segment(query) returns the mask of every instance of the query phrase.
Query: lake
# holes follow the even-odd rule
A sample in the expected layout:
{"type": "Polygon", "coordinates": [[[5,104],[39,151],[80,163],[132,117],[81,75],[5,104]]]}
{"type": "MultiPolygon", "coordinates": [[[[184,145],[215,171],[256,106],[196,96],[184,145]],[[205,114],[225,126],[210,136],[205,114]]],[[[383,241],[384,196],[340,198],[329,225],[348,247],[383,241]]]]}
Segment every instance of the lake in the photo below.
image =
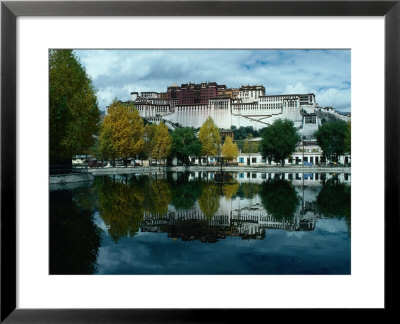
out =
{"type": "Polygon", "coordinates": [[[319,173],[286,173],[240,172],[224,173],[223,177],[217,172],[167,172],[155,174],[141,174],[96,176],[92,185],[72,190],[50,190],[50,274],[245,274],[249,275],[262,274],[280,275],[287,274],[351,274],[351,174],[319,173]]]}

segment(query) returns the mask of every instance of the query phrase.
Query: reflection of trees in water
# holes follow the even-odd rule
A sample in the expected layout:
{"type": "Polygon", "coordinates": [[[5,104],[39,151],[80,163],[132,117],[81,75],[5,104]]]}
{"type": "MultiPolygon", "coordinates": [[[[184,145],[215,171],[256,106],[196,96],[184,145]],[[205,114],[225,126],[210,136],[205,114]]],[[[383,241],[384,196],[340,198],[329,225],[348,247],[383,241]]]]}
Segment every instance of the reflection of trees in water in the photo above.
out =
{"type": "MultiPolygon", "coordinates": [[[[99,181],[95,181],[99,195],[98,204],[101,216],[109,227],[108,231],[115,241],[122,237],[135,235],[143,223],[143,217],[145,213],[162,216],[168,213],[168,207],[170,203],[179,211],[194,209],[197,200],[201,211],[209,220],[213,218],[220,206],[220,199],[223,194],[228,200],[234,197],[243,197],[247,199],[252,199],[259,195],[268,214],[277,220],[291,220],[299,204],[299,199],[291,182],[278,178],[268,180],[262,184],[248,182],[240,184],[234,178],[228,183],[221,183],[199,180],[189,180],[189,173],[183,173],[174,178],[167,175],[168,180],[151,178],[147,176],[104,177],[99,181]]],[[[331,187],[333,182],[326,182],[319,196],[320,201],[318,210],[323,214],[346,215],[346,213],[338,213],[336,200],[343,201],[341,194],[337,192],[340,188],[349,188],[344,185],[335,188],[331,187]]],[[[348,196],[348,216],[350,212],[350,200],[348,196]]],[[[347,205],[339,202],[340,209],[347,205]]]]}
{"type": "Polygon", "coordinates": [[[299,199],[297,195],[295,190],[290,182],[285,180],[277,179],[270,179],[263,183],[261,187],[261,197],[262,203],[267,212],[271,215],[276,219],[280,220],[284,218],[288,219],[292,218],[294,214],[299,203],[299,199]]]}
{"type": "Polygon", "coordinates": [[[201,210],[207,218],[212,218],[217,211],[220,205],[220,200],[219,189],[217,185],[210,183],[203,183],[202,186],[202,192],[199,198],[198,202],[201,210]]]}
{"type": "Polygon", "coordinates": [[[102,231],[98,226],[93,223],[93,212],[89,209],[82,209],[75,204],[72,199],[72,191],[56,191],[50,193],[50,274],[91,274],[97,271],[97,259],[101,238],[102,231]]]}
{"type": "Polygon", "coordinates": [[[319,212],[325,216],[333,218],[338,217],[344,217],[349,231],[349,235],[351,232],[351,188],[348,184],[341,183],[336,179],[330,179],[324,183],[322,188],[317,198],[317,207],[319,212]]]}
{"type": "Polygon", "coordinates": [[[150,212],[154,214],[165,214],[168,210],[168,205],[171,199],[171,193],[169,183],[162,179],[158,179],[150,180],[149,177],[140,177],[136,180],[135,176],[126,176],[124,177],[103,177],[102,181],[98,182],[99,204],[100,215],[108,227],[108,231],[114,241],[118,241],[120,238],[129,236],[132,237],[138,232],[143,220],[144,212],[150,212]]]}
{"type": "Polygon", "coordinates": [[[185,210],[193,208],[194,205],[198,199],[201,193],[200,181],[189,181],[189,173],[179,174],[177,181],[173,182],[171,188],[172,194],[172,198],[171,203],[176,209],[181,210],[185,210]]]}
{"type": "Polygon", "coordinates": [[[181,209],[185,210],[193,208],[194,205],[201,193],[201,189],[198,182],[190,182],[182,184],[174,184],[173,189],[173,197],[171,202],[173,206],[177,209],[181,209]]]}
{"type": "Polygon", "coordinates": [[[168,179],[171,184],[171,204],[178,210],[184,210],[193,208],[194,205],[199,197],[201,193],[200,183],[201,183],[198,179],[190,181],[189,179],[190,173],[178,173],[176,182],[172,178],[168,179]]]}
{"type": "Polygon", "coordinates": [[[256,183],[252,183],[248,182],[250,183],[242,183],[239,188],[237,194],[239,197],[243,197],[247,199],[251,199],[255,197],[260,191],[261,185],[260,185],[256,183]]]}
{"type": "Polygon", "coordinates": [[[223,185],[222,190],[225,197],[229,200],[233,197],[232,196],[236,194],[239,188],[239,184],[237,180],[232,180],[230,183],[226,184],[223,185]]]}
{"type": "Polygon", "coordinates": [[[157,179],[152,181],[150,189],[149,197],[151,202],[150,207],[148,211],[154,214],[158,214],[160,215],[165,214],[168,210],[168,205],[171,200],[171,192],[170,187],[168,182],[162,179],[157,179]]]}
{"type": "Polygon", "coordinates": [[[126,183],[115,181],[108,177],[104,177],[103,185],[99,187],[100,215],[108,227],[108,231],[114,241],[118,241],[122,237],[129,236],[133,236],[138,232],[143,216],[143,207],[144,195],[137,182],[126,182],[126,183]]]}

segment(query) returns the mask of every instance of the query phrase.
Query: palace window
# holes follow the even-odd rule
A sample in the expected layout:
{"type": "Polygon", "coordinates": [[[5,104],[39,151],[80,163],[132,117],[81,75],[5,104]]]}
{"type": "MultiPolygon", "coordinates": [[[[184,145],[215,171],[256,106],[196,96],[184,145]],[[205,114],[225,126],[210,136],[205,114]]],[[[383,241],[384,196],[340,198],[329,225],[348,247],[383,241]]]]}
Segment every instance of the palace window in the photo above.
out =
{"type": "Polygon", "coordinates": [[[316,122],[316,116],[305,116],[305,124],[315,124],[316,122]]]}

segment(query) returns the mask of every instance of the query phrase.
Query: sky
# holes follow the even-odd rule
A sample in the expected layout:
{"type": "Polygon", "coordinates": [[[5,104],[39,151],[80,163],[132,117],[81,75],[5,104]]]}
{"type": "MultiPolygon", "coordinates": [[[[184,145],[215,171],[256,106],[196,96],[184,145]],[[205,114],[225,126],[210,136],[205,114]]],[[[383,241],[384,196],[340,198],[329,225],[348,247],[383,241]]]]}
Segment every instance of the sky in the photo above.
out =
{"type": "Polygon", "coordinates": [[[153,91],[165,92],[170,84],[213,82],[235,88],[245,85],[263,85],[266,90],[266,95],[285,94],[314,93],[318,104],[322,106],[330,106],[340,111],[351,112],[351,50],[159,50],[76,50],[75,53],[91,78],[97,91],[99,108],[103,110],[116,98],[123,101],[128,100],[131,92],[153,91]]]}

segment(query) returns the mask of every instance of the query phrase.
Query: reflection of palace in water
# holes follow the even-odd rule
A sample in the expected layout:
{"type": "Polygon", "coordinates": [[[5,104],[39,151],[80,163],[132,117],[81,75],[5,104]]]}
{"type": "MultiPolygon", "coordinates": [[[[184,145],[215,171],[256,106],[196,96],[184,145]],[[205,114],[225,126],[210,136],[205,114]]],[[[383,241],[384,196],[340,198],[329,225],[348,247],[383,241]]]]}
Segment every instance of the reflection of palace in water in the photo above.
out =
{"type": "MultiPolygon", "coordinates": [[[[299,172],[293,173],[294,172],[286,173],[271,173],[255,171],[243,172],[232,173],[233,178],[237,180],[240,183],[246,182],[257,183],[261,183],[267,180],[276,179],[278,178],[284,180],[290,181],[294,185],[302,185],[304,179],[304,185],[308,186],[311,185],[321,185],[324,181],[329,180],[334,178],[343,183],[351,184],[351,173],[319,173],[307,172],[306,168],[303,173],[299,172]]],[[[189,176],[189,180],[194,180],[199,179],[207,181],[208,180],[214,180],[215,172],[201,171],[191,172],[189,176]]],[[[175,172],[172,177],[178,177],[176,176],[180,173],[175,172]]]]}
{"type": "MultiPolygon", "coordinates": [[[[173,206],[169,206],[168,212],[163,215],[156,215],[149,212],[145,213],[141,228],[141,232],[167,232],[171,238],[186,240],[200,240],[204,242],[215,242],[228,236],[246,239],[264,239],[267,229],[279,229],[287,231],[312,231],[315,227],[316,219],[321,218],[316,207],[316,199],[322,187],[322,182],[334,178],[343,183],[350,183],[350,174],[289,173],[281,174],[252,172],[232,173],[233,178],[240,185],[248,183],[258,186],[268,180],[278,179],[285,180],[291,183],[299,199],[299,204],[292,217],[276,218],[269,214],[263,206],[259,195],[255,194],[251,199],[238,197],[227,199],[221,195],[218,210],[211,218],[206,216],[197,202],[190,210],[176,210],[173,206]]],[[[190,180],[214,181],[215,172],[191,172],[188,178],[190,180]]],[[[172,177],[178,177],[176,173],[172,177]]]]}
{"type": "Polygon", "coordinates": [[[150,213],[146,213],[141,228],[141,232],[168,232],[170,237],[186,240],[216,241],[217,238],[226,238],[226,236],[237,236],[243,239],[264,239],[266,229],[282,229],[288,231],[309,231],[314,229],[317,215],[309,213],[305,215],[302,214],[294,215],[292,219],[286,219],[278,220],[267,214],[264,208],[258,204],[249,208],[245,208],[228,211],[224,214],[218,213],[208,220],[201,210],[194,208],[190,210],[176,211],[170,211],[163,215],[153,215],[150,213]]]}
{"type": "Polygon", "coordinates": [[[317,209],[317,199],[325,183],[335,179],[338,183],[351,184],[351,174],[317,173],[280,173],[240,172],[230,173],[228,182],[221,183],[215,180],[217,172],[197,171],[186,173],[173,172],[168,174],[145,175],[133,175],[128,182],[126,176],[116,176],[113,180],[128,187],[129,181],[141,181],[144,177],[151,185],[151,193],[145,190],[146,185],[141,185],[132,189],[136,192],[143,190],[143,194],[151,200],[153,196],[157,207],[161,201],[165,204],[165,208],[143,208],[143,218],[138,219],[138,227],[141,232],[168,233],[168,237],[188,241],[214,242],[229,237],[238,237],[242,239],[263,239],[269,230],[300,231],[314,231],[318,218],[326,218],[317,209]],[[171,199],[178,194],[176,188],[189,184],[195,184],[199,190],[198,194],[188,206],[176,206],[171,199]],[[291,208],[285,209],[286,204],[290,205],[289,197],[292,197],[291,208]],[[162,192],[171,190],[173,196],[162,192]],[[162,210],[158,214],[155,210],[162,210]],[[159,188],[162,183],[164,188],[159,188]]]}

